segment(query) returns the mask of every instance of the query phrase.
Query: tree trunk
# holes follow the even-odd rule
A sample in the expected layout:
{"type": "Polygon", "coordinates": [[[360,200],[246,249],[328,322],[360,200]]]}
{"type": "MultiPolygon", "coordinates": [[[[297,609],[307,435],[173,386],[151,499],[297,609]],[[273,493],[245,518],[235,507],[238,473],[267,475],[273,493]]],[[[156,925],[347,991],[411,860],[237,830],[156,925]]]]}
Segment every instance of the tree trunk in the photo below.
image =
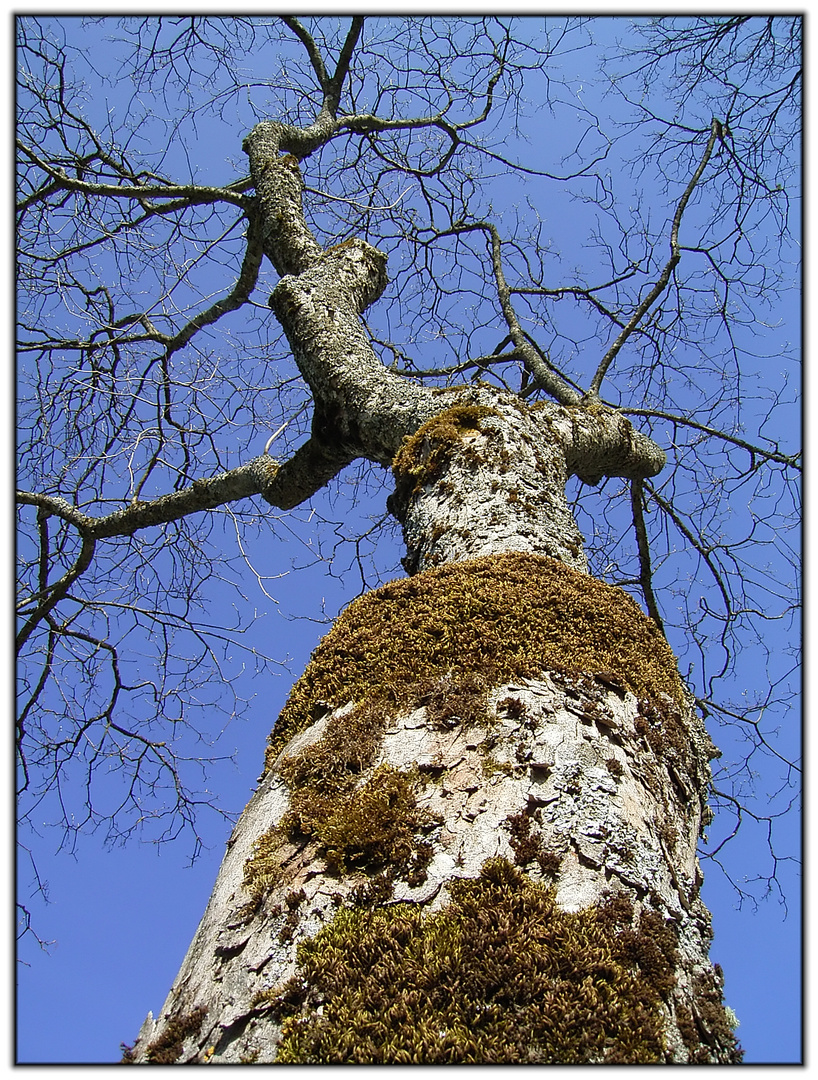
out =
{"type": "Polygon", "coordinates": [[[659,629],[626,594],[587,575],[582,540],[564,497],[567,475],[626,474],[644,448],[626,420],[598,407],[526,406],[516,399],[481,387],[440,398],[441,412],[414,426],[395,459],[396,490],[389,504],[405,528],[408,576],[351,603],[316,650],[272,732],[263,779],[232,834],[211,900],[158,1020],[149,1016],[126,1060],[140,1062],[420,1063],[735,1062],[741,1058],[720,993],[720,973],[709,963],[710,919],[702,903],[696,847],[705,814],[713,749],[659,629]]]}

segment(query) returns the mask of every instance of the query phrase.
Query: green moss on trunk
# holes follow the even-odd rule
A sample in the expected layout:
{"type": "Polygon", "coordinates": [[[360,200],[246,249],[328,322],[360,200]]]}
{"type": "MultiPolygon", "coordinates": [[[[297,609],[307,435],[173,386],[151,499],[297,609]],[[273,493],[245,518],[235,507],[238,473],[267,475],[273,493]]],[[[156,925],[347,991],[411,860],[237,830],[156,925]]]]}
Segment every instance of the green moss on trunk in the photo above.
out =
{"type": "Polygon", "coordinates": [[[299,973],[284,988],[260,996],[283,1021],[278,1063],[442,1064],[517,1063],[654,1063],[664,1061],[662,1004],[674,986],[676,935],[659,917],[646,912],[635,926],[633,907],[621,897],[581,912],[567,914],[556,907],[553,891],[534,883],[502,859],[488,861],[479,879],[453,882],[449,904],[428,916],[413,905],[397,904],[384,908],[344,908],[324,931],[298,947],[299,973]]]}
{"type": "Polygon", "coordinates": [[[379,747],[386,714],[381,708],[364,706],[331,719],[322,738],[279,764],[279,772],[290,790],[290,806],[281,821],[256,840],[252,857],[245,863],[243,884],[256,905],[271,887],[281,880],[282,860],[291,848],[313,840],[331,872],[341,876],[354,868],[374,872],[387,868],[393,877],[402,877],[411,884],[422,883],[431,855],[431,846],[417,835],[436,823],[416,806],[417,777],[382,764],[361,784],[361,775],[371,764],[379,747]]]}

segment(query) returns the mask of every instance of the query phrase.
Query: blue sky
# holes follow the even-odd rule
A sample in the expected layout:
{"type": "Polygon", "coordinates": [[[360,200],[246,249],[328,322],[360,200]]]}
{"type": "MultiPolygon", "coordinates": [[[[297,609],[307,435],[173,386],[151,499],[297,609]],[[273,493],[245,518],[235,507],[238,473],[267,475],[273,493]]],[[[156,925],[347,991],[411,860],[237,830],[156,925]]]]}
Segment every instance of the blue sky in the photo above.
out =
{"type": "MultiPolygon", "coordinates": [[[[157,846],[132,842],[123,847],[106,848],[99,834],[82,837],[74,854],[57,853],[58,841],[46,830],[25,840],[35,848],[51,902],[30,901],[39,935],[56,943],[43,952],[29,939],[22,942],[18,972],[18,1059],[23,1062],[109,1062],[117,1059],[120,1041],[132,1042],[148,1010],[159,1011],[209,896],[231,825],[213,814],[201,821],[204,849],[191,867],[189,840],[157,846]]],[[[267,596],[251,571],[231,589],[221,585],[210,593],[211,611],[231,606],[242,593],[251,616],[242,639],[287,664],[260,679],[242,681],[240,659],[236,660],[235,687],[248,699],[224,731],[221,748],[235,754],[235,763],[219,763],[209,784],[229,812],[239,812],[250,795],[261,766],[265,738],[294,681],[334,613],[362,589],[353,544],[345,540],[329,575],[324,554],[340,535],[352,537],[382,515],[386,489],[379,486],[350,505],[351,475],[289,519],[273,514],[269,530],[245,538],[249,560],[264,580],[267,596]]],[[[725,999],[742,1022],[738,1032],[749,1062],[799,1060],[800,1051],[800,882],[790,862],[778,868],[787,899],[788,915],[774,896],[756,906],[746,901],[737,909],[737,895],[718,868],[705,862],[704,899],[714,914],[715,939],[710,958],[722,965],[726,976],[725,999]]],[[[235,178],[243,130],[200,120],[201,139],[191,149],[205,173],[221,181],[235,178]]],[[[748,820],[724,853],[728,868],[736,877],[755,875],[763,847],[760,827],[748,820]]],[[[399,574],[399,552],[394,533],[381,534],[366,583],[399,574]]],[[[574,223],[553,206],[546,224],[552,241],[563,250],[570,248],[574,223]]],[[[104,105],[122,109],[134,89],[124,83],[87,102],[89,111],[101,118],[104,105]]],[[[796,294],[777,313],[790,340],[797,339],[800,315],[796,294]]],[[[752,690],[759,658],[750,653],[736,670],[736,687],[752,690]]],[[[732,728],[712,732],[728,760],[740,754],[740,742],[732,728]]],[[[782,714],[781,749],[791,753],[800,717],[782,714]]],[[[780,835],[781,850],[797,852],[797,819],[793,816],[780,835]]],[[[68,27],[76,42],[92,44],[105,29],[68,27]]],[[[713,843],[732,828],[727,818],[709,829],[713,843]]],[[[31,873],[24,861],[18,876],[25,897],[31,873]]],[[[269,432],[254,434],[259,453],[269,432]]],[[[501,206],[504,193],[501,180],[493,197],[501,206]]],[[[226,549],[235,544],[227,528],[223,537],[226,549]]],[[[792,427],[798,426],[798,406],[790,412],[792,427]]],[[[762,773],[760,788],[775,781],[762,773]]],[[[418,345],[432,350],[432,340],[418,345]]],[[[773,556],[770,574],[778,569],[773,556]]]]}

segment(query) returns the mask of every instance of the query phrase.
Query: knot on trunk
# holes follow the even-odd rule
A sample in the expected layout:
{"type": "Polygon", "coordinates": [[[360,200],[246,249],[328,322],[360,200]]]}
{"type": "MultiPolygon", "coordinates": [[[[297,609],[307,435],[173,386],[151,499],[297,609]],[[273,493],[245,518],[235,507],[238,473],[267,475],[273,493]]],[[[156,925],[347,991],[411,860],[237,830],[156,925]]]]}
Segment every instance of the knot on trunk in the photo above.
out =
{"type": "Polygon", "coordinates": [[[388,281],[386,273],[386,256],[364,241],[352,239],[320,253],[302,273],[284,275],[268,300],[270,306],[293,342],[298,340],[300,330],[306,330],[314,347],[314,327],[328,341],[344,329],[351,318],[355,318],[380,297],[388,281]]]}
{"type": "Polygon", "coordinates": [[[651,438],[633,428],[629,420],[620,413],[599,403],[562,407],[561,412],[570,419],[571,432],[566,444],[566,461],[570,474],[577,476],[585,483],[595,487],[605,475],[632,479],[644,479],[657,475],[666,463],[666,454],[651,438]]]}
{"type": "Polygon", "coordinates": [[[325,287],[340,291],[352,300],[356,313],[361,313],[380,298],[388,283],[386,268],[388,256],[360,238],[351,238],[325,250],[315,276],[325,287]]]}

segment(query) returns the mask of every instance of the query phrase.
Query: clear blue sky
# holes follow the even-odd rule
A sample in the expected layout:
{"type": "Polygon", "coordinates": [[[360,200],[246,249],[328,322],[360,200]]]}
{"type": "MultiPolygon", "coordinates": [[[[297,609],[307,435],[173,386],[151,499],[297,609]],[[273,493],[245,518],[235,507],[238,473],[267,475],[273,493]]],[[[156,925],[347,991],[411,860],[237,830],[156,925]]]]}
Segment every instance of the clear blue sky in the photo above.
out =
{"type": "MultiPolygon", "coordinates": [[[[118,1059],[120,1041],[132,1042],[148,1010],[158,1013],[206,904],[231,825],[211,815],[200,822],[206,850],[189,866],[190,844],[185,841],[156,848],[133,842],[123,848],[106,849],[99,836],[84,836],[74,856],[55,852],[57,842],[46,832],[31,839],[49,888],[50,904],[29,900],[40,936],[56,943],[43,952],[29,939],[22,943],[18,968],[18,1060],[22,1062],[110,1062],[118,1059]]],[[[289,690],[334,612],[360,591],[361,581],[354,567],[339,577],[328,577],[320,564],[310,567],[322,530],[321,520],[337,521],[342,514],[325,494],[315,500],[316,518],[301,510],[290,529],[275,525],[269,535],[249,542],[256,570],[271,577],[266,586],[276,603],[264,597],[251,573],[241,586],[257,616],[246,638],[279,659],[287,659],[289,671],[238,689],[253,698],[224,732],[223,750],[236,750],[235,764],[218,765],[210,786],[221,793],[224,808],[239,813],[253,789],[261,767],[265,739],[289,690]]],[[[778,869],[789,907],[788,916],[774,897],[755,908],[747,903],[737,910],[735,892],[718,869],[705,863],[704,900],[714,914],[715,939],[710,958],[723,966],[726,978],[725,1000],[742,1022],[738,1032],[748,1062],[789,1062],[800,1058],[800,881],[790,862],[778,869]]],[[[189,152],[220,181],[236,177],[224,159],[240,160],[241,131],[201,122],[201,138],[189,152]]],[[[754,877],[762,849],[759,829],[750,821],[724,854],[734,875],[754,877]]],[[[345,532],[355,534],[354,512],[362,523],[383,511],[384,492],[378,492],[354,511],[344,508],[345,532]]],[[[104,33],[104,28],[83,29],[74,21],[69,30],[75,41],[86,39],[97,64],[105,59],[99,48],[90,48],[104,33]]],[[[125,102],[132,89],[126,85],[88,102],[89,112],[125,102]]],[[[798,733],[799,716],[783,716],[782,748],[791,751],[798,733]]],[[[384,542],[377,565],[398,575],[399,549],[384,542]]],[[[778,315],[797,338],[800,315],[797,296],[778,315]]],[[[554,220],[548,226],[557,241],[569,249],[574,224],[554,220]]],[[[796,853],[798,819],[794,816],[779,836],[781,847],[796,853]]],[[[729,729],[713,732],[726,757],[741,751],[729,729]]],[[[755,674],[751,655],[736,674],[752,689],[755,674]]],[[[213,607],[234,602],[233,592],[212,593],[213,607]]],[[[23,863],[18,884],[25,898],[30,874],[23,863]]],[[[496,181],[498,203],[503,199],[503,180],[496,181]]],[[[259,453],[268,435],[259,432],[259,453]]],[[[720,836],[718,821],[708,832],[720,836]]]]}

